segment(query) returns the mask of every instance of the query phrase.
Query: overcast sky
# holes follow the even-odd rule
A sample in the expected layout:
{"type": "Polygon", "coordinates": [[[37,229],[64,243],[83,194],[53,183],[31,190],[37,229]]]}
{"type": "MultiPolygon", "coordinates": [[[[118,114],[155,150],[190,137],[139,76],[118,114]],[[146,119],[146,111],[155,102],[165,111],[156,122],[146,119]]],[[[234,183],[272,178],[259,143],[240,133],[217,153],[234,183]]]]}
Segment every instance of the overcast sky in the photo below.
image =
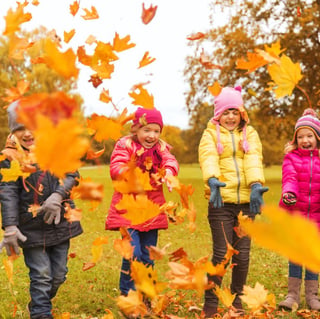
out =
{"type": "MultiPolygon", "coordinates": [[[[131,104],[132,99],[127,95],[132,86],[137,83],[151,81],[145,88],[154,96],[155,106],[162,112],[165,124],[177,126],[184,129],[188,127],[188,116],[186,111],[184,94],[186,87],[182,74],[186,55],[191,52],[187,45],[187,36],[200,31],[206,31],[209,26],[209,6],[210,0],[153,0],[80,0],[80,10],[74,18],[70,13],[69,6],[75,0],[39,0],[40,4],[36,6],[31,5],[32,0],[29,0],[30,4],[26,7],[25,12],[30,12],[34,18],[29,22],[22,24],[22,28],[30,30],[43,24],[48,30],[55,29],[58,35],[63,39],[63,31],[77,30],[75,36],[64,48],[71,46],[76,50],[79,45],[83,45],[88,36],[92,34],[99,40],[105,42],[112,42],[115,32],[119,33],[120,39],[130,34],[131,42],[136,43],[136,47],[119,54],[119,60],[115,62],[115,70],[110,79],[104,81],[96,90],[88,81],[92,71],[88,68],[79,64],[81,68],[78,84],[78,88],[85,101],[86,114],[95,113],[109,115],[113,112],[111,105],[99,102],[99,95],[103,87],[108,90],[114,102],[121,111],[125,106],[132,112],[136,107],[131,104]],[[146,25],[141,22],[142,2],[147,9],[151,5],[158,6],[154,19],[146,25]],[[98,20],[83,20],[84,8],[90,9],[92,5],[96,7],[100,17],[98,20]],[[139,62],[146,51],[150,51],[148,56],[156,58],[155,62],[141,69],[137,69],[139,62]]],[[[0,32],[2,33],[5,25],[4,18],[9,8],[16,8],[16,0],[0,0],[0,32]]]]}

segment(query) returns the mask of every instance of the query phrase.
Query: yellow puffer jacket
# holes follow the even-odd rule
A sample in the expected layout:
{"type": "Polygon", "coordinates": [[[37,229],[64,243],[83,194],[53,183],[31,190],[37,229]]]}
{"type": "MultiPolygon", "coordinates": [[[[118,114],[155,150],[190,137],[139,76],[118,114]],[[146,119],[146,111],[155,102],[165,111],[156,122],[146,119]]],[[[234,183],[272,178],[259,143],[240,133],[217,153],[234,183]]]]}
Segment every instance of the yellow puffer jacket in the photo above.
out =
{"type": "Polygon", "coordinates": [[[226,183],[226,187],[220,187],[223,202],[236,204],[249,203],[250,199],[250,184],[257,182],[264,184],[265,181],[263,171],[262,156],[262,146],[258,135],[255,129],[251,126],[247,125],[246,130],[246,135],[249,146],[249,151],[245,154],[242,148],[243,134],[242,130],[229,131],[220,125],[220,140],[223,146],[223,153],[219,155],[217,149],[217,138],[216,125],[209,120],[207,127],[202,136],[199,147],[199,161],[202,172],[205,185],[205,194],[206,198],[210,198],[210,189],[208,185],[208,178],[215,177],[221,181],[226,183]]]}

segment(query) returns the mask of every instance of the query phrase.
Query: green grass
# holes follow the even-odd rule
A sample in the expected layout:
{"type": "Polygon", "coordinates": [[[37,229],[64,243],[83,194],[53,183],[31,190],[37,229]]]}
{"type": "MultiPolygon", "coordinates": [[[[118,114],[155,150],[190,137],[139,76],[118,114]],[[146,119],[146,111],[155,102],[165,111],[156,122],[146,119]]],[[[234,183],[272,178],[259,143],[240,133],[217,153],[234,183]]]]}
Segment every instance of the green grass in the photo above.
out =
{"type": "MultiPolygon", "coordinates": [[[[69,271],[66,283],[61,287],[57,296],[53,302],[55,314],[70,313],[71,318],[100,318],[106,313],[105,309],[109,309],[113,314],[115,318],[122,318],[115,303],[115,299],[119,294],[118,285],[121,257],[113,248],[113,240],[120,237],[118,232],[104,231],[104,224],[112,193],[111,183],[107,165],[98,167],[86,167],[81,170],[82,177],[90,177],[94,180],[104,185],[105,195],[103,202],[94,210],[88,202],[77,202],[77,206],[83,210],[82,224],[84,231],[82,235],[72,240],[70,251],[77,256],[69,259],[68,267],[69,271]],[[87,271],[82,271],[83,263],[91,261],[91,243],[99,236],[108,236],[108,243],[104,248],[103,256],[96,266],[87,271]]],[[[195,261],[199,258],[211,254],[212,247],[210,230],[207,221],[207,201],[203,195],[203,184],[200,170],[198,165],[182,165],[179,176],[180,182],[184,184],[192,184],[195,189],[192,199],[195,204],[197,212],[197,230],[191,234],[187,229],[187,223],[179,225],[170,225],[168,230],[160,231],[159,242],[159,248],[168,243],[172,244],[167,251],[171,252],[181,247],[187,252],[190,260],[195,261]]],[[[247,284],[253,287],[257,281],[263,285],[275,295],[278,303],[286,293],[287,275],[287,260],[274,253],[260,248],[253,244],[251,255],[250,271],[247,284]]],[[[0,268],[0,318],[13,318],[14,312],[16,318],[28,318],[26,307],[29,300],[28,288],[29,284],[27,270],[21,257],[14,262],[13,286],[9,282],[3,264],[0,268]]],[[[267,185],[270,189],[264,196],[266,203],[278,203],[281,187],[281,167],[270,167],[265,170],[267,185]]],[[[197,296],[195,292],[183,292],[183,298],[177,292],[176,299],[182,298],[179,307],[170,307],[168,313],[187,318],[195,318],[195,314],[187,313],[186,301],[201,308],[202,299],[197,296]]],[[[168,269],[168,258],[156,262],[156,268],[160,280],[166,281],[165,274],[168,269]]],[[[171,193],[166,192],[167,200],[178,201],[179,197],[175,192],[171,193]]],[[[228,285],[230,275],[229,270],[224,280],[224,285],[228,285]]],[[[285,318],[296,318],[291,313],[285,318]]],[[[6,257],[3,249],[2,258],[6,257]]]]}

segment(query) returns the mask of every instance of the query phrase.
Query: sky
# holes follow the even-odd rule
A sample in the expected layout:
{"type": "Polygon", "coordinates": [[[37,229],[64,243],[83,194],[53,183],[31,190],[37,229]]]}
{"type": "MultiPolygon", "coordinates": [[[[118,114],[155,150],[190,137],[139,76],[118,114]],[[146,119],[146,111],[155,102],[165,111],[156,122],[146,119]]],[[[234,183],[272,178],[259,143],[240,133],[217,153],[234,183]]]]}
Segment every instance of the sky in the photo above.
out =
{"type": "MultiPolygon", "coordinates": [[[[131,42],[137,44],[134,48],[118,53],[119,60],[114,62],[115,70],[110,79],[106,79],[98,88],[94,88],[88,81],[93,71],[87,67],[79,64],[80,72],[78,83],[78,91],[84,99],[84,113],[88,115],[94,113],[110,116],[116,114],[111,105],[99,101],[99,96],[102,89],[108,90],[113,101],[120,111],[127,107],[130,113],[138,107],[132,104],[132,99],[128,94],[135,84],[149,82],[144,87],[154,98],[155,107],[161,111],[165,125],[173,125],[187,130],[189,120],[185,103],[185,92],[187,87],[183,77],[186,56],[193,53],[188,45],[187,36],[200,31],[205,32],[209,27],[209,0],[80,0],[80,10],[74,18],[70,13],[69,6],[75,0],[39,0],[39,6],[33,6],[29,0],[29,4],[24,11],[32,13],[32,20],[21,25],[22,29],[31,30],[43,25],[49,30],[55,29],[57,35],[63,39],[63,32],[75,29],[76,33],[68,44],[63,44],[62,49],[67,49],[71,46],[76,52],[78,46],[83,45],[89,35],[94,35],[99,41],[112,43],[115,33],[119,33],[120,39],[130,34],[131,42]],[[146,25],[142,23],[141,16],[143,2],[146,8],[157,5],[157,11],[152,21],[146,25]],[[91,10],[91,6],[95,6],[99,14],[99,20],[85,20],[80,17],[85,14],[84,8],[91,10]],[[156,59],[153,63],[142,68],[138,69],[139,62],[147,50],[149,52],[149,56],[156,59]]],[[[9,8],[16,9],[16,0],[0,0],[0,33],[4,31],[5,23],[4,17],[9,8]]],[[[86,50],[90,54],[90,47],[86,46],[86,50]]]]}

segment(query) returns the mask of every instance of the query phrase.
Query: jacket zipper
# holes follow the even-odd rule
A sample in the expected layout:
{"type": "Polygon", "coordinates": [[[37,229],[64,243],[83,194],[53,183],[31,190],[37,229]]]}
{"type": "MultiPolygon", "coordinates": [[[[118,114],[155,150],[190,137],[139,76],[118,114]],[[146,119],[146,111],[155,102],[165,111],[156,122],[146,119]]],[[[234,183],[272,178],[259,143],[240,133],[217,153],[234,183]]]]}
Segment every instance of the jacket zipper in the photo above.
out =
{"type": "Polygon", "coordinates": [[[311,207],[311,189],[312,177],[313,161],[313,152],[311,151],[310,155],[311,159],[310,172],[309,189],[308,207],[308,211],[307,216],[309,220],[310,209],[311,207]]]}
{"type": "Polygon", "coordinates": [[[237,199],[238,205],[240,202],[240,177],[238,164],[236,160],[236,150],[234,138],[234,134],[233,131],[230,131],[232,142],[233,149],[233,153],[232,154],[236,172],[237,176],[238,183],[237,186],[237,199]]]}

